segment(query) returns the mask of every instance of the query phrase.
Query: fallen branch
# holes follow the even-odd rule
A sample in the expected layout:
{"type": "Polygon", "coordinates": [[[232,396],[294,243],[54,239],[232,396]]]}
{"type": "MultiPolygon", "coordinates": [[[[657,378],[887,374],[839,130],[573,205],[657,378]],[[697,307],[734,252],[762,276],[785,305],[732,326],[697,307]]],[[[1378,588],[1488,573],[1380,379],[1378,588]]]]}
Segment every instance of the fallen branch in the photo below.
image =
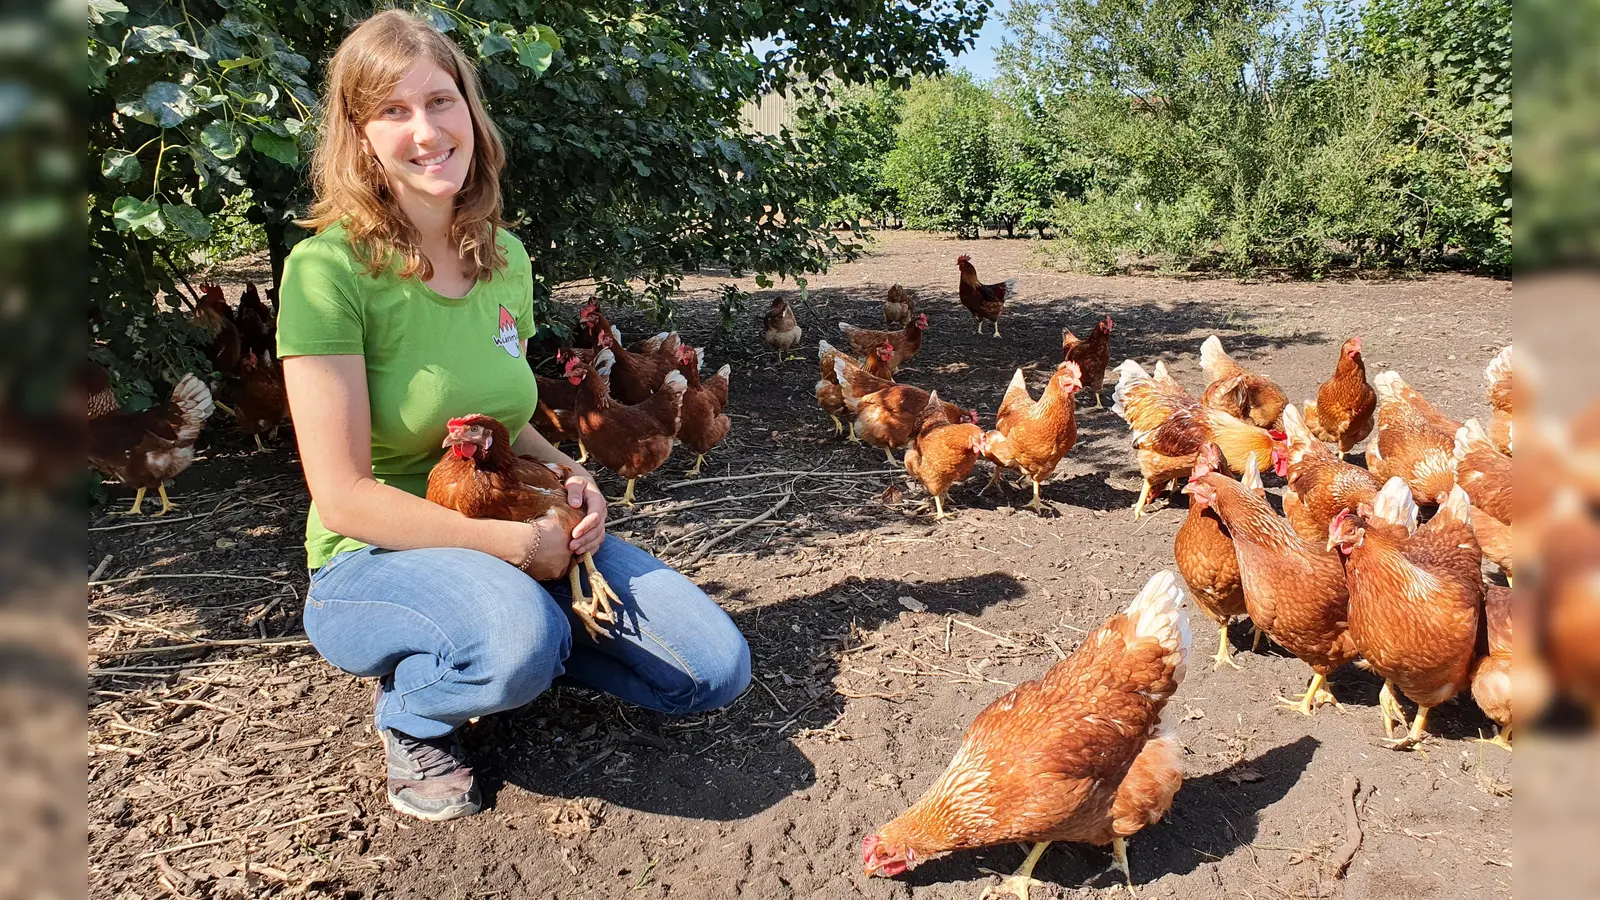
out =
{"type": "Polygon", "coordinates": [[[1361,846],[1363,834],[1356,806],[1356,798],[1360,789],[1359,779],[1352,773],[1346,773],[1343,778],[1340,797],[1344,807],[1345,829],[1345,839],[1337,854],[1331,858],[1333,878],[1342,879],[1354,856],[1361,846]]]}
{"type": "Polygon", "coordinates": [[[90,575],[89,580],[92,581],[98,580],[113,559],[113,554],[106,554],[90,575]]]}
{"type": "Polygon", "coordinates": [[[147,574],[138,574],[103,580],[90,580],[86,587],[101,587],[146,580],[204,578],[234,580],[263,581],[274,584],[285,585],[289,583],[282,580],[265,576],[247,575],[238,575],[209,572],[199,572],[195,573],[147,574]]]}
{"type": "Polygon", "coordinates": [[[180,517],[168,518],[153,518],[116,525],[87,528],[87,532],[106,532],[153,525],[168,524],[190,520],[198,517],[191,514],[180,517]]]}
{"type": "Polygon", "coordinates": [[[302,637],[283,637],[263,639],[236,639],[204,640],[181,644],[113,651],[96,655],[100,659],[118,659],[185,651],[226,647],[269,646],[310,646],[310,641],[302,637]]]}
{"type": "Polygon", "coordinates": [[[774,505],[757,517],[747,520],[725,532],[710,539],[685,561],[676,566],[680,571],[690,568],[701,560],[717,545],[762,522],[769,520],[785,507],[793,496],[793,491],[789,490],[774,505]]]}
{"type": "Polygon", "coordinates": [[[721,498],[698,501],[687,501],[612,520],[608,519],[606,523],[608,528],[617,526],[635,520],[658,517],[697,508],[735,501],[755,499],[780,495],[783,491],[779,490],[747,495],[731,495],[721,498]]]}

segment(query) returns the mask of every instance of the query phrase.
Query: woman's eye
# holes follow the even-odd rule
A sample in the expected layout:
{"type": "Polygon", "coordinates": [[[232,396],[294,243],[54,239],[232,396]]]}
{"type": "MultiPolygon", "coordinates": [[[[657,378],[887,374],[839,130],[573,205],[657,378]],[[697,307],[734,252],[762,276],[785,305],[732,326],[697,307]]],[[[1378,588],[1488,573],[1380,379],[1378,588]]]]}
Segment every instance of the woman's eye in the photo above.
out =
{"type": "Polygon", "coordinates": [[[440,96],[434,99],[433,103],[436,106],[442,106],[453,102],[453,98],[440,96]]]}

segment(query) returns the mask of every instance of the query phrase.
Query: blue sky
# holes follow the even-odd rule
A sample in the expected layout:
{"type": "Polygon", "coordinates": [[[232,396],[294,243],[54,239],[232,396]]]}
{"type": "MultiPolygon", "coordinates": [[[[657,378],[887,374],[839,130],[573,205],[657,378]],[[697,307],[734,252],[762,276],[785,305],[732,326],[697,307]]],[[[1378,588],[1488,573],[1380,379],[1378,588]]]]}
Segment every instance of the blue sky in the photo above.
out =
{"type": "Polygon", "coordinates": [[[990,13],[977,37],[974,48],[952,59],[952,68],[964,68],[980,80],[993,79],[997,74],[997,62],[1000,45],[1004,33],[1003,16],[1009,6],[1008,0],[997,0],[996,6],[990,13]]]}

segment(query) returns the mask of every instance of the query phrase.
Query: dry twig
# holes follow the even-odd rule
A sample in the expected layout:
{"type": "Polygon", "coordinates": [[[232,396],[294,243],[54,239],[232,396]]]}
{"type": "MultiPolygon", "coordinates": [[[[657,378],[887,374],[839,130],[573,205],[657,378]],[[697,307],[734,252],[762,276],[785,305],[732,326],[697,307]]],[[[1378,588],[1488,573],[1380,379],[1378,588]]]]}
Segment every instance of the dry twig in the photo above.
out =
{"type": "Polygon", "coordinates": [[[1333,878],[1342,878],[1362,843],[1363,834],[1356,806],[1356,798],[1360,789],[1359,779],[1352,773],[1346,773],[1343,779],[1340,796],[1344,808],[1345,830],[1345,839],[1338,852],[1330,859],[1333,878]]]}

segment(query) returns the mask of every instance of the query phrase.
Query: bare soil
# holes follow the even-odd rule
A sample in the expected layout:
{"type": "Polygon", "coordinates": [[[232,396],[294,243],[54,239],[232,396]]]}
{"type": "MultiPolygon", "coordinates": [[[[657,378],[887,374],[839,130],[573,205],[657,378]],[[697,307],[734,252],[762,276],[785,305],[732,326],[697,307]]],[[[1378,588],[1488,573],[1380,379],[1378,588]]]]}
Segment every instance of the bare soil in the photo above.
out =
{"type": "MultiPolygon", "coordinates": [[[[922,353],[900,376],[992,417],[1014,368],[1023,367],[1036,391],[1059,358],[1060,329],[1114,316],[1113,359],[1166,360],[1176,377],[1198,392],[1197,347],[1208,333],[1301,399],[1329,374],[1344,336],[1363,334],[1372,374],[1393,367],[1453,416],[1484,415],[1482,366],[1511,335],[1511,283],[1458,276],[1290,283],[1068,275],[1037,267],[1029,243],[888,234],[873,254],[812,280],[804,302],[792,286],[759,291],[732,335],[716,333],[716,274],[690,276],[675,327],[708,350],[710,367],[732,362],[734,432],[701,477],[756,475],[742,480],[683,484],[684,452],[640,485],[641,506],[615,512],[614,531],[676,562],[793,492],[779,514],[713,547],[693,573],[748,635],[758,681],[729,709],[670,720],[579,689],[555,689],[525,709],[479,721],[466,736],[490,798],[483,815],[440,826],[401,820],[383,800],[381,751],[370,723],[371,687],[326,665],[298,636],[306,580],[300,534],[307,498],[290,438],[262,452],[220,421],[202,437],[202,456],[175,485],[180,510],[163,520],[107,519],[108,506],[89,510],[89,569],[109,557],[99,579],[160,575],[90,589],[88,829],[90,896],[592,897],[856,897],[975,898],[1025,852],[1009,845],[932,860],[897,881],[861,878],[860,838],[907,806],[941,772],[971,717],[1015,683],[1038,676],[1171,560],[1183,500],[1158,502],[1139,524],[1128,512],[1140,483],[1124,423],[1108,411],[1079,407],[1079,443],[1046,487],[1047,514],[1027,511],[1025,489],[979,495],[986,468],[951,494],[957,517],[937,526],[918,506],[922,491],[886,469],[880,452],[840,441],[813,401],[815,339],[837,337],[836,321],[878,324],[883,291],[897,280],[920,293],[932,326],[922,353]],[[971,252],[984,280],[1019,279],[997,338],[979,336],[955,297],[955,255],[971,252]],[[774,292],[790,297],[806,330],[802,358],[778,361],[759,344],[759,316],[774,292]]],[[[1306,719],[1272,702],[1303,688],[1307,667],[1273,648],[1251,654],[1246,627],[1233,636],[1242,670],[1212,671],[1213,625],[1195,615],[1194,663],[1172,704],[1180,719],[1187,778],[1170,814],[1129,842],[1133,872],[1143,898],[1511,896],[1511,755],[1469,740],[1491,727],[1465,696],[1434,713],[1434,736],[1416,753],[1384,750],[1374,677],[1350,666],[1333,678],[1341,705],[1306,719]],[[1329,873],[1347,832],[1344,776],[1358,776],[1357,814],[1365,836],[1343,880],[1329,873]]],[[[1044,855],[1034,896],[1090,897],[1117,887],[1107,850],[1059,844],[1044,855]]],[[[629,337],[651,330],[641,318],[616,316],[629,337]]]]}

